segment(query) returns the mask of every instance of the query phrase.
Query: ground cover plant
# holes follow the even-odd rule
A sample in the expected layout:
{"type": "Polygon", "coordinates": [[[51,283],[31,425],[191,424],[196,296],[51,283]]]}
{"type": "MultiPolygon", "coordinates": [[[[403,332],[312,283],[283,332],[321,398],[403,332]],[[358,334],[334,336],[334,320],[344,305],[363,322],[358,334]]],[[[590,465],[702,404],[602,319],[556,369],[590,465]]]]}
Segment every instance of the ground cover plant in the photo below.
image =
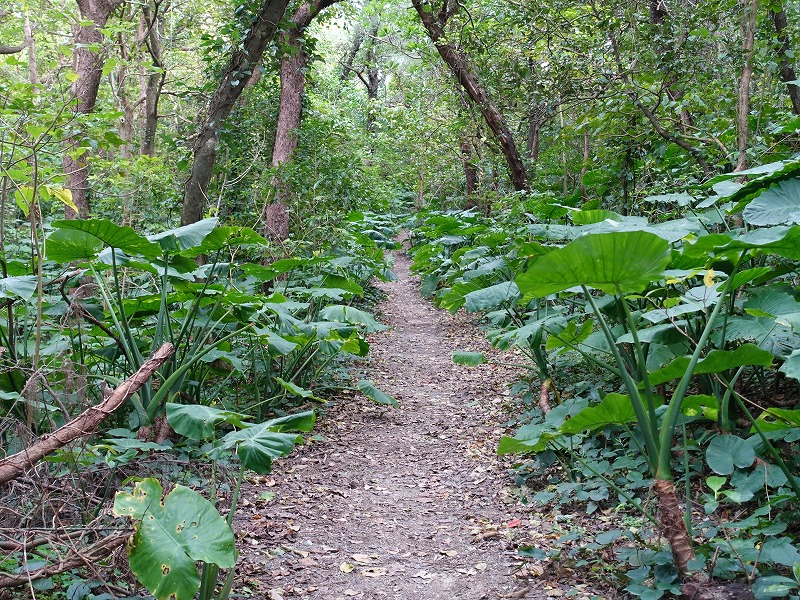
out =
{"type": "MultiPolygon", "coordinates": [[[[219,567],[229,568],[228,584],[219,597],[229,594],[234,556],[233,538],[210,554],[185,540],[217,538],[211,530],[194,532],[187,521],[186,506],[198,508],[197,526],[210,528],[218,496],[230,484],[228,521],[217,518],[216,532],[229,530],[244,472],[269,473],[274,458],[287,455],[301,437],[286,430],[310,431],[316,410],[333,389],[356,388],[343,369],[346,360],[366,356],[369,347],[364,335],[381,328],[368,311],[351,305],[374,277],[391,277],[383,252],[367,233],[340,230],[338,242],[313,256],[284,259],[265,265],[247,260],[267,244],[253,229],[221,226],[213,219],[147,236],[103,219],[55,221],[46,233],[46,255],[38,257],[40,272],[23,274],[32,262],[5,257],[11,275],[2,279],[6,297],[2,383],[5,418],[2,434],[7,456],[0,461],[0,478],[11,483],[5,500],[16,509],[4,518],[20,538],[7,534],[6,585],[35,581],[44,590],[65,567],[64,549],[82,550],[68,534],[77,516],[83,523],[81,540],[94,540],[87,550],[109,552],[108,531],[120,530],[104,506],[115,491],[137,481],[132,493],[116,492],[115,513],[139,519],[130,564],[138,579],[158,597],[192,598],[199,585],[201,597],[213,597],[219,567]],[[24,452],[29,439],[59,431],[75,411],[98,403],[110,390],[126,388],[122,381],[148,363],[145,359],[162,346],[170,350],[137,389],[89,430],[79,432],[48,452],[44,462],[12,469],[17,448],[24,452]],[[162,495],[161,484],[147,473],[209,488],[208,499],[180,484],[166,498],[162,520],[182,519],[183,539],[152,538],[145,505],[162,495]],[[151,572],[160,547],[170,556],[184,556],[164,578],[151,572]],[[56,514],[56,527],[48,526],[46,513],[65,502],[72,503],[71,515],[56,514]],[[42,541],[29,549],[23,537],[40,530],[42,541]],[[240,467],[230,483],[226,478],[231,460],[238,457],[240,467]],[[192,574],[199,559],[205,563],[201,584],[192,574]],[[211,472],[188,463],[211,465],[211,472]],[[44,489],[39,501],[31,490],[44,489]],[[86,489],[98,490],[82,499],[86,489]],[[37,560],[24,558],[29,550],[37,560]]],[[[371,231],[385,247],[386,226],[364,227],[371,220],[360,213],[352,216],[353,226],[371,231]]],[[[368,381],[359,381],[357,388],[378,402],[394,402],[368,381]]],[[[129,533],[124,532],[109,537],[119,544],[129,533]]]]}
{"type": "MultiPolygon", "coordinates": [[[[616,547],[620,562],[629,564],[627,591],[647,597],[657,597],[708,577],[751,580],[758,598],[789,594],[797,589],[794,514],[798,493],[797,457],[792,445],[796,432],[797,373],[794,369],[798,331],[792,324],[799,307],[792,281],[798,258],[793,240],[799,231],[787,214],[794,199],[777,215],[775,200],[786,186],[795,185],[796,161],[764,166],[748,184],[731,186],[727,194],[714,194],[679,218],[655,223],[594,208],[545,207],[550,220],[542,220],[543,206],[533,205],[524,225],[514,225],[468,212],[436,213],[418,217],[414,261],[423,281],[421,290],[444,308],[484,313],[492,344],[517,351],[511,361],[525,360],[537,387],[527,394],[537,400],[526,424],[500,443],[499,452],[528,454],[537,457],[523,468],[542,473],[531,481],[552,483],[552,489],[533,495],[533,501],[583,502],[589,514],[607,506],[639,507],[641,523],[634,528],[617,527],[597,535],[589,548],[616,547]],[[724,227],[726,209],[734,215],[743,209],[744,227],[724,227]],[[658,547],[659,536],[667,540],[671,556],[658,547]]],[[[481,354],[458,352],[453,359],[462,364],[480,364],[481,354]]],[[[545,551],[529,548],[531,556],[545,557],[545,551]]]]}

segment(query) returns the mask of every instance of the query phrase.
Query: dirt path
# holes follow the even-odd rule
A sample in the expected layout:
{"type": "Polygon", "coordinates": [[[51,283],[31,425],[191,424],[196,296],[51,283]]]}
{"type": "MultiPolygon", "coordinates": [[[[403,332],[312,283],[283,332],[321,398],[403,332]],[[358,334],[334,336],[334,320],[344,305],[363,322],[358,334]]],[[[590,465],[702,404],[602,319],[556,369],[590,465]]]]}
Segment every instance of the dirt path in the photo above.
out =
{"type": "Polygon", "coordinates": [[[245,550],[240,561],[242,581],[259,597],[318,599],[474,600],[504,598],[538,598],[546,595],[515,576],[518,562],[513,541],[522,514],[508,492],[508,475],[494,453],[506,419],[504,392],[513,375],[508,369],[487,365],[470,369],[452,364],[452,350],[489,350],[484,334],[464,319],[436,309],[420,297],[406,257],[398,253],[394,270],[399,280],[380,286],[390,296],[377,310],[390,329],[371,336],[373,361],[367,374],[379,388],[398,399],[401,409],[383,408],[362,399],[340,402],[320,423],[316,433],[323,437],[277,465],[272,478],[253,482],[245,491],[246,504],[236,529],[245,550]]]}

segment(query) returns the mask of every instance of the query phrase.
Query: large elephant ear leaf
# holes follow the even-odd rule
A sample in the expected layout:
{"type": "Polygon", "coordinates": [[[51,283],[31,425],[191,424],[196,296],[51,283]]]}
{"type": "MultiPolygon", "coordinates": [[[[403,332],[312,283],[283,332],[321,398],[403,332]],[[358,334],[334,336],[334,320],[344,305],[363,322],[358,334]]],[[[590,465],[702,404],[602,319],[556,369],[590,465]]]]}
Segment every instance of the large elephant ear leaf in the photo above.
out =
{"type": "Polygon", "coordinates": [[[229,433],[223,439],[223,445],[228,448],[236,447],[237,454],[243,466],[260,474],[267,474],[271,472],[272,463],[275,459],[286,456],[290,453],[296,444],[302,442],[302,436],[298,434],[285,433],[280,431],[276,431],[277,427],[268,422],[255,425],[242,430],[229,433]]]}
{"type": "Polygon", "coordinates": [[[661,278],[670,259],[670,246],[665,240],[654,234],[643,231],[630,231],[587,235],[577,239],[564,247],[550,252],[541,258],[528,270],[517,278],[517,285],[527,298],[542,297],[578,286],[588,286],[611,294],[634,292],[640,292],[650,283],[661,278]]]}
{"type": "MultiPolygon", "coordinates": [[[[143,256],[150,259],[157,258],[161,253],[158,245],[151,242],[128,226],[120,226],[107,219],[77,219],[73,220],[59,220],[51,223],[56,230],[68,230],[77,232],[71,236],[66,233],[59,234],[56,238],[59,244],[66,247],[64,251],[70,250],[78,253],[76,257],[69,260],[82,260],[93,257],[91,254],[96,246],[96,242],[91,241],[92,237],[109,247],[117,249],[129,255],[143,256]]],[[[49,253],[47,257],[56,260],[60,260],[49,253]]]]}
{"type": "Polygon", "coordinates": [[[116,494],[113,511],[116,516],[129,516],[136,522],[136,531],[128,547],[130,567],[139,580],[157,600],[193,600],[200,583],[196,562],[201,561],[215,564],[223,568],[232,568],[235,564],[236,556],[233,532],[211,503],[191,489],[178,485],[162,500],[163,489],[156,479],[148,478],[136,484],[132,493],[121,491],[116,494]]]}

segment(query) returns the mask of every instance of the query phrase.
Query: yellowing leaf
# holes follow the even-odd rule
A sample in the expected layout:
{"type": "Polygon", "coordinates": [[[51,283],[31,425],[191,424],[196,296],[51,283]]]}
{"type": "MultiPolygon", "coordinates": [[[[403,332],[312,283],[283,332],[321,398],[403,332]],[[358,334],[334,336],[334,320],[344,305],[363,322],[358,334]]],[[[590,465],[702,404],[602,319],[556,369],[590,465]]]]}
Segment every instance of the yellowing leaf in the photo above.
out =
{"type": "Polygon", "coordinates": [[[710,288],[714,286],[715,278],[715,273],[713,269],[708,269],[705,275],[703,280],[705,286],[710,288]]]}
{"type": "Polygon", "coordinates": [[[340,566],[339,568],[341,572],[346,573],[351,573],[354,569],[354,565],[350,563],[346,562],[343,562],[340,566]]]}
{"type": "Polygon", "coordinates": [[[80,212],[74,203],[71,190],[60,186],[47,186],[47,191],[75,212],[80,212]]]}

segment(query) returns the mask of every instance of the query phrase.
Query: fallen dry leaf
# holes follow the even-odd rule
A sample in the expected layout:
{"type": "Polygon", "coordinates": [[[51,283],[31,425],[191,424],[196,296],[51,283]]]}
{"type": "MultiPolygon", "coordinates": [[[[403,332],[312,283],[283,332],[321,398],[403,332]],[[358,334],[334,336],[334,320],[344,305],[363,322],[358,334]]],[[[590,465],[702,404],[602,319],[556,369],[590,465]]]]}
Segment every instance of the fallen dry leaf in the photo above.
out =
{"type": "Polygon", "coordinates": [[[343,562],[339,567],[340,571],[344,573],[351,573],[354,569],[355,568],[353,564],[347,562],[343,562]]]}

